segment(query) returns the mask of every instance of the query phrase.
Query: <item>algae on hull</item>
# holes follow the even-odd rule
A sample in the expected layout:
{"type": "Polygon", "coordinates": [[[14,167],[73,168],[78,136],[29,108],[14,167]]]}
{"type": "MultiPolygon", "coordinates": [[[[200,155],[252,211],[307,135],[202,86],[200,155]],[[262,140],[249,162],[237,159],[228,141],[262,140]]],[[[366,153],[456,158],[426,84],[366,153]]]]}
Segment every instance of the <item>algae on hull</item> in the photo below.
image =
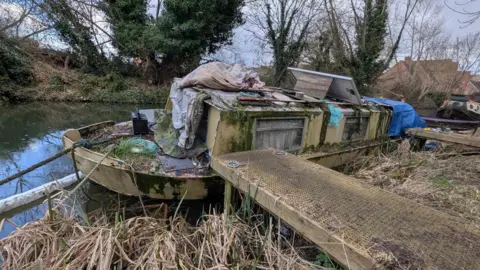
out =
{"type": "MultiPolygon", "coordinates": [[[[231,137],[229,142],[230,148],[229,147],[230,152],[237,152],[253,150],[253,146],[255,125],[255,119],[262,118],[278,118],[301,117],[306,117],[310,122],[317,116],[322,114],[323,112],[313,111],[308,108],[302,111],[268,111],[270,110],[252,112],[243,110],[231,111],[221,111],[221,121],[225,121],[226,125],[237,127],[238,133],[231,137]]],[[[315,149],[319,145],[304,145],[302,152],[306,149],[315,149]]]]}

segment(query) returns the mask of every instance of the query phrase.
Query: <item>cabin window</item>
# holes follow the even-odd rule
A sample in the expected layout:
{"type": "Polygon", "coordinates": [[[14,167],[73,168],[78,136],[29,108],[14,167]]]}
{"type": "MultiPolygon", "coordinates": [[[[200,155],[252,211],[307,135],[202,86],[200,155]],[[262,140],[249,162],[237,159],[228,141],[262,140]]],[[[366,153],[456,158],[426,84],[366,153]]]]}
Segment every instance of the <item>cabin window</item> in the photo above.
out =
{"type": "Polygon", "coordinates": [[[346,117],[345,122],[344,131],[342,137],[342,141],[349,141],[354,140],[365,139],[365,137],[367,133],[369,121],[369,117],[363,117],[354,116],[350,117],[346,117]]]}
{"type": "Polygon", "coordinates": [[[294,150],[300,148],[302,144],[305,122],[305,118],[294,118],[282,119],[277,118],[273,119],[256,119],[255,134],[255,142],[254,140],[255,149],[261,149],[272,148],[284,150],[294,150]]]}

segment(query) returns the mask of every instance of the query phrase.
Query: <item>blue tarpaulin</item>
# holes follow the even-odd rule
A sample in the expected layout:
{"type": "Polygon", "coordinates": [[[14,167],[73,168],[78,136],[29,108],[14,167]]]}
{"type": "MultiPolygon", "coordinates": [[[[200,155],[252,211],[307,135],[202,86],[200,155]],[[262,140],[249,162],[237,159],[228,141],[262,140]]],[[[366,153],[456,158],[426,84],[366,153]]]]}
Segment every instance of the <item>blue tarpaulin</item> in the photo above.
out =
{"type": "Polygon", "coordinates": [[[412,106],[407,103],[380,98],[363,97],[366,101],[388,106],[393,108],[393,113],[392,118],[389,129],[389,136],[401,136],[405,135],[405,131],[410,128],[423,128],[428,127],[426,123],[416,112],[412,106]]]}

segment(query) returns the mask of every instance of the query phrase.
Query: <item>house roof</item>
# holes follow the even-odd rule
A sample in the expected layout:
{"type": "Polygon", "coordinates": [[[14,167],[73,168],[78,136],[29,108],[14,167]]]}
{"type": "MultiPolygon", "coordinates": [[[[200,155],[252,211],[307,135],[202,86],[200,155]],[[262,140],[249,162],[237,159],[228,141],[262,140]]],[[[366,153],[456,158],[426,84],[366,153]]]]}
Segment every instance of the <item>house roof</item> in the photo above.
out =
{"type": "Polygon", "coordinates": [[[405,60],[399,62],[382,75],[381,79],[388,80],[394,80],[401,84],[406,78],[405,76],[411,77],[424,87],[430,87],[435,88],[439,91],[448,92],[456,94],[471,94],[472,91],[480,90],[480,86],[477,84],[470,84],[471,73],[467,71],[458,71],[460,65],[450,59],[428,60],[413,61],[411,57],[406,57],[405,60]]]}
{"type": "Polygon", "coordinates": [[[472,80],[470,82],[476,89],[476,91],[480,92],[480,81],[476,81],[472,80]]]}

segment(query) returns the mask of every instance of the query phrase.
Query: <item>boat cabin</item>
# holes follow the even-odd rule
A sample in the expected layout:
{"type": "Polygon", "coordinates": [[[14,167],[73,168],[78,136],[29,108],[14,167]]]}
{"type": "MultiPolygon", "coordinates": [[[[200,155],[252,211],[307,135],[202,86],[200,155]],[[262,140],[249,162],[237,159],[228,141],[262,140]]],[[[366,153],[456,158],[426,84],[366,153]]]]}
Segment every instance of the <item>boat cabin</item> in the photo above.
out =
{"type": "Polygon", "coordinates": [[[91,180],[119,193],[136,196],[145,195],[155,198],[170,199],[185,197],[185,199],[202,199],[214,190],[221,193],[215,183],[221,183],[221,179],[210,169],[211,157],[228,153],[272,148],[300,155],[306,159],[328,167],[335,167],[346,163],[385,142],[392,113],[391,107],[363,103],[351,78],[297,69],[291,69],[296,82],[292,89],[272,88],[248,89],[237,91],[226,91],[195,87],[181,89],[173,85],[165,110],[141,110],[132,121],[120,123],[106,122],[66,131],[62,138],[65,148],[77,146],[74,151],[74,162],[85,175],[97,166],[90,176],[91,180]],[[144,131],[141,121],[148,122],[149,134],[136,135],[134,130],[138,125],[144,131]],[[86,140],[89,144],[77,145],[86,140]]]}

